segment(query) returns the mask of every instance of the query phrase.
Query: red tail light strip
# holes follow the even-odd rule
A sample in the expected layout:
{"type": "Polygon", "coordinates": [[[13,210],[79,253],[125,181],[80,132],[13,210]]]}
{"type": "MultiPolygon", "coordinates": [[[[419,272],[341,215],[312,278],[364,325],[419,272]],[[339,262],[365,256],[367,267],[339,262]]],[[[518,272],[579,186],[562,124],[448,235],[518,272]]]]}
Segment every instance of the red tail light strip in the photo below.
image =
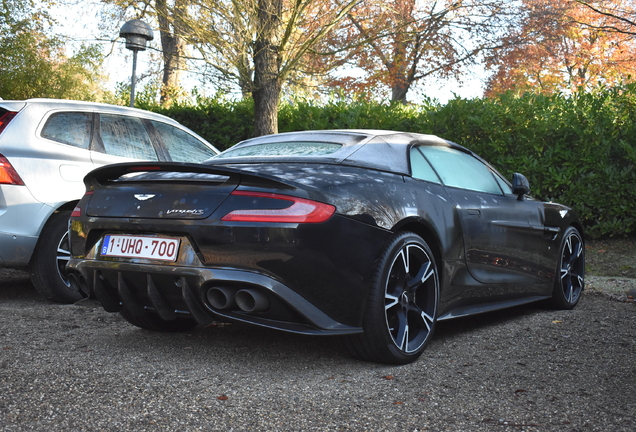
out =
{"type": "Polygon", "coordinates": [[[19,185],[24,185],[24,183],[9,161],[2,155],[0,155],[0,184],[19,185]]]}
{"type": "Polygon", "coordinates": [[[278,194],[234,190],[231,195],[247,196],[259,198],[266,198],[289,201],[291,205],[283,209],[240,209],[230,212],[220,220],[225,221],[283,223],[318,223],[327,221],[336,211],[334,206],[318,202],[290,196],[278,194]]]}
{"type": "Polygon", "coordinates": [[[8,111],[0,117],[0,133],[3,133],[2,132],[9,123],[17,114],[17,112],[12,112],[8,111]]]}
{"type": "MultiPolygon", "coordinates": [[[[82,209],[79,205],[77,206],[76,206],[72,212],[70,217],[81,217],[82,213],[82,209]]],[[[93,194],[93,191],[89,191],[85,193],[84,197],[88,196],[93,194]]]]}

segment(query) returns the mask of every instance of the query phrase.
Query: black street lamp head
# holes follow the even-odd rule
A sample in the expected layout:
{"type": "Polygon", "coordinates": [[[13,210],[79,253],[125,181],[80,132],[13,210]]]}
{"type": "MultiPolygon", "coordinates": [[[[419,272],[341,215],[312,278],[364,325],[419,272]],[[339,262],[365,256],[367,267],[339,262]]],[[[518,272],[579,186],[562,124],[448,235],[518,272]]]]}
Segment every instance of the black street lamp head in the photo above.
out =
{"type": "Polygon", "coordinates": [[[135,51],[141,51],[146,50],[146,45],[147,41],[153,40],[153,32],[150,26],[140,19],[135,19],[126,22],[121,28],[118,36],[126,38],[126,48],[135,51]]]}

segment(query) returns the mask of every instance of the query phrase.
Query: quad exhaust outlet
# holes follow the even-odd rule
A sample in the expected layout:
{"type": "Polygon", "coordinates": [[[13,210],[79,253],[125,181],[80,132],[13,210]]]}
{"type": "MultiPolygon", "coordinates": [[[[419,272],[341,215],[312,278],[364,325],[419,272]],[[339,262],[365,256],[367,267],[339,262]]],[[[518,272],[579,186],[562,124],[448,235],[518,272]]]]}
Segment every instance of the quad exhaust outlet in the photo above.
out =
{"type": "Polygon", "coordinates": [[[241,311],[250,313],[266,311],[270,305],[268,297],[264,294],[257,290],[248,288],[246,289],[237,289],[225,287],[213,287],[208,290],[206,295],[209,303],[213,308],[220,310],[226,310],[238,307],[241,311]]]}
{"type": "Polygon", "coordinates": [[[213,308],[221,310],[230,309],[236,306],[235,296],[236,290],[231,288],[223,287],[217,287],[207,290],[207,298],[209,303],[213,308]]]}
{"type": "Polygon", "coordinates": [[[87,281],[81,273],[77,272],[70,272],[68,275],[68,279],[70,287],[75,291],[81,293],[85,297],[89,296],[90,292],[87,281]]]}

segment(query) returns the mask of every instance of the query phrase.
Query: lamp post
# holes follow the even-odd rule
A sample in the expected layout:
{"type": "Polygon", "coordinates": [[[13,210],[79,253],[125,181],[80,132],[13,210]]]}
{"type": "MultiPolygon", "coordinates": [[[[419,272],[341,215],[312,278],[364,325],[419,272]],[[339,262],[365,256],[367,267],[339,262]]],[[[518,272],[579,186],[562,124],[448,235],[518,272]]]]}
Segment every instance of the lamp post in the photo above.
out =
{"type": "Polygon", "coordinates": [[[150,26],[140,19],[135,19],[126,22],[120,29],[119,36],[126,38],[126,48],[133,51],[133,64],[131,84],[131,88],[130,107],[134,107],[136,75],[137,52],[140,51],[146,50],[146,43],[153,39],[153,32],[150,26]]]}

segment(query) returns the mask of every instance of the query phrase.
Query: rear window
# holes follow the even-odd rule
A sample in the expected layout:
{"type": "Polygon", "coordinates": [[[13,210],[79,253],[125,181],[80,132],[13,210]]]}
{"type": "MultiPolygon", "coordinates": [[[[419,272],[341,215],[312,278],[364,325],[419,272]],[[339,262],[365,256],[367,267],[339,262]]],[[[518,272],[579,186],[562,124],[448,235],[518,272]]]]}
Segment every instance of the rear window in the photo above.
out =
{"type": "Polygon", "coordinates": [[[84,149],[88,149],[90,144],[92,129],[92,114],[83,112],[66,112],[62,113],[57,113],[50,116],[42,130],[41,135],[44,138],[84,149]]]}
{"type": "Polygon", "coordinates": [[[252,145],[243,147],[233,148],[225,151],[216,157],[217,158],[279,156],[318,156],[331,154],[336,152],[341,148],[341,144],[318,142],[309,142],[296,141],[292,142],[281,142],[252,145]]]}

